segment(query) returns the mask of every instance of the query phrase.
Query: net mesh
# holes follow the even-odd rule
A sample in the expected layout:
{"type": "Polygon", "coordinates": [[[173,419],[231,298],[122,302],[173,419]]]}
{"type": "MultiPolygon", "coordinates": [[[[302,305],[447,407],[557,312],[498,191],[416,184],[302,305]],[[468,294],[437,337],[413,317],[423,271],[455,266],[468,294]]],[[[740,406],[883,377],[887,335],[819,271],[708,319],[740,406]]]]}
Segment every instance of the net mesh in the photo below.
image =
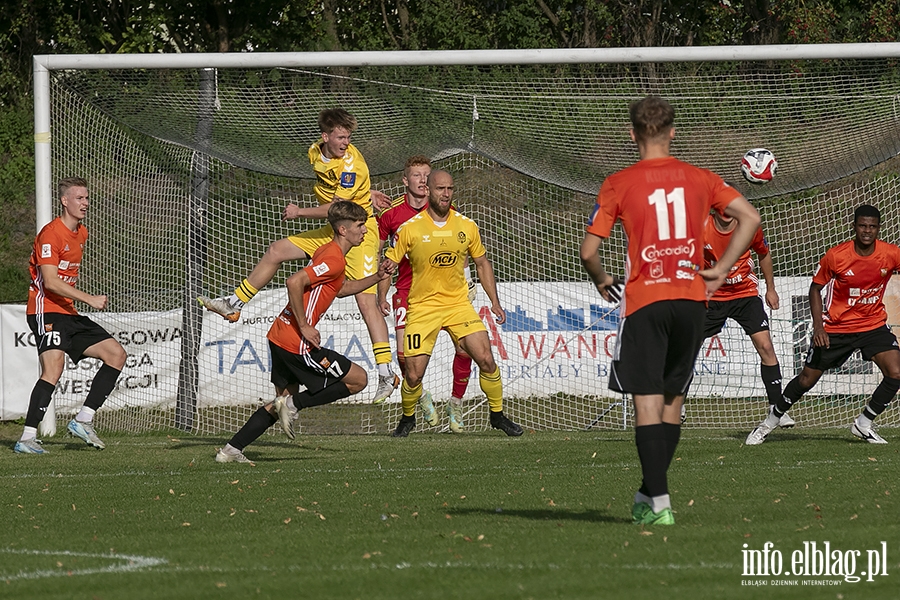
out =
{"type": "MultiPolygon", "coordinates": [[[[262,331],[285,302],[284,280],[302,264],[285,264],[265,291],[272,297],[235,326],[203,315],[192,299],[198,292],[215,296],[229,294],[275,240],[322,224],[279,219],[287,202],[312,206],[312,173],[305,150],[319,135],[315,120],[322,107],[343,106],[360,120],[352,141],[365,155],[377,189],[399,196],[401,168],[409,154],[424,154],[455,175],[457,207],[479,224],[510,320],[490,329],[506,390],[505,410],[526,427],[540,429],[620,428],[629,422],[629,402],[605,389],[617,317],[596,295],[577,258],[585,222],[604,177],[638,159],[628,135],[628,103],[652,92],[668,98],[676,108],[675,156],[719,173],[758,206],[771,247],[781,308],[771,314],[772,332],[786,382],[799,369],[808,342],[809,314],[806,298],[811,272],[826,249],[850,237],[849,215],[862,202],[882,208],[882,239],[898,243],[898,78],[891,62],[870,60],[850,63],[606,65],[481,68],[468,67],[223,70],[214,73],[211,120],[205,127],[201,72],[184,70],[54,72],[52,79],[53,178],[80,175],[90,180],[89,239],[79,284],[85,291],[109,295],[108,311],[92,314],[125,345],[130,357],[118,386],[96,418],[101,426],[132,430],[178,427],[202,433],[234,432],[271,392],[265,341],[241,331],[253,325],[262,331]],[[750,186],[740,176],[740,157],[748,148],[771,148],[780,164],[773,183],[750,186]]],[[[740,328],[731,323],[720,335],[703,343],[691,392],[686,425],[751,427],[763,416],[765,403],[757,353],[740,328]]],[[[879,379],[871,364],[854,359],[841,371],[829,373],[794,411],[800,425],[845,425],[857,413],[879,379]]],[[[371,433],[389,431],[400,417],[398,394],[381,408],[368,404],[369,390],[332,406],[302,412],[300,431],[371,433]]],[[[320,329],[338,349],[375,372],[369,342],[342,320],[360,321],[355,305],[337,303],[320,329]]],[[[98,364],[69,364],[56,396],[60,419],[78,409],[98,364]]],[[[431,366],[426,384],[441,405],[449,398],[451,349],[445,339],[435,352],[448,360],[431,366]]],[[[477,371],[467,393],[466,426],[488,428],[486,403],[477,386],[477,371]]],[[[617,229],[601,250],[605,266],[613,273],[624,273],[625,239],[617,229]]],[[[890,408],[878,422],[896,425],[896,410],[890,408]]],[[[487,316],[483,293],[475,305],[487,316]]]]}

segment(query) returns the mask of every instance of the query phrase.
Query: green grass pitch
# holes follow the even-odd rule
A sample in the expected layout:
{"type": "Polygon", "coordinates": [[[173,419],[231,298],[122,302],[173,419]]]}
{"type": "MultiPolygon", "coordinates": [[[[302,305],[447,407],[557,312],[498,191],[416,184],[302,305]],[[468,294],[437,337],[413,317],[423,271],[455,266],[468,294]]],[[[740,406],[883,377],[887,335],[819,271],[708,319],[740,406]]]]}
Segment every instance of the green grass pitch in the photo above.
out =
{"type": "Polygon", "coordinates": [[[301,436],[293,443],[282,437],[265,436],[245,451],[256,465],[214,463],[213,455],[226,438],[183,435],[103,435],[109,448],[98,452],[69,437],[45,439],[46,456],[15,455],[11,449],[21,426],[0,424],[0,480],[3,492],[0,538],[0,595],[4,598],[96,598],[100,599],[219,598],[659,598],[673,599],[788,598],[900,598],[900,437],[895,430],[882,430],[890,445],[872,446],[854,439],[846,429],[803,429],[801,423],[795,431],[775,431],[761,447],[743,447],[746,431],[685,430],[669,478],[677,525],[645,529],[630,522],[630,506],[641,475],[631,431],[529,432],[515,440],[493,431],[462,435],[418,433],[400,441],[383,435],[301,436]],[[852,583],[839,576],[744,576],[744,548],[762,551],[766,542],[783,557],[783,570],[790,570],[792,554],[812,542],[839,552],[843,566],[857,550],[856,575],[866,569],[868,550],[888,573],[852,583]]]}

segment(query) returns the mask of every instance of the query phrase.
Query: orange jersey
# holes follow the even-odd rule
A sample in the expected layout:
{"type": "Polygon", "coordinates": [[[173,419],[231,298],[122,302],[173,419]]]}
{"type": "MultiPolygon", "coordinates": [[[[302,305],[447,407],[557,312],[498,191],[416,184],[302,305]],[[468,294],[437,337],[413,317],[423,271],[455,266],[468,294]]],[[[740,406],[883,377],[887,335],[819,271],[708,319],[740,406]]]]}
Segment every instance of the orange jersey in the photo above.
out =
{"type": "Polygon", "coordinates": [[[601,187],[595,208],[587,226],[587,232],[604,238],[608,237],[616,220],[621,221],[628,243],[626,266],[626,285],[622,308],[624,317],[654,302],[673,299],[706,300],[705,282],[696,274],[703,262],[705,222],[711,208],[721,211],[741,195],[712,172],[696,167],[672,157],[642,160],[607,177],[601,187]]]}
{"type": "MultiPolygon", "coordinates": [[[[303,293],[303,304],[307,322],[314,327],[333,302],[341,288],[345,279],[346,256],[336,242],[332,241],[320,247],[315,253],[310,263],[304,269],[309,277],[310,285],[303,293]]],[[[271,342],[294,354],[306,354],[310,349],[306,341],[301,337],[299,327],[296,323],[289,302],[276,319],[268,332],[267,337],[271,342]]]]}
{"type": "Polygon", "coordinates": [[[886,285],[894,273],[900,271],[900,247],[876,239],[874,252],[868,256],[859,256],[854,247],[854,241],[850,240],[828,250],[819,263],[813,277],[813,283],[823,286],[824,328],[827,333],[856,333],[874,330],[886,324],[887,315],[883,302],[886,285]]]}
{"type": "MultiPolygon", "coordinates": [[[[754,270],[755,265],[751,253],[751,249],[760,257],[766,256],[769,252],[769,245],[760,227],[754,236],[750,246],[739,258],[727,275],[724,283],[715,293],[711,300],[720,301],[726,301],[734,299],[757,296],[759,294],[758,279],[754,270]]],[[[716,228],[713,216],[708,218],[705,234],[706,238],[704,249],[704,268],[711,268],[724,253],[731,239],[732,231],[723,233],[716,228]]]]}
{"type": "Polygon", "coordinates": [[[50,313],[78,314],[73,300],[46,291],[40,265],[52,265],[58,267],[58,277],[74,288],[77,283],[84,247],[88,234],[86,227],[79,223],[75,231],[71,231],[60,218],[56,218],[41,229],[35,240],[29,266],[31,281],[26,310],[27,315],[50,313]]]}

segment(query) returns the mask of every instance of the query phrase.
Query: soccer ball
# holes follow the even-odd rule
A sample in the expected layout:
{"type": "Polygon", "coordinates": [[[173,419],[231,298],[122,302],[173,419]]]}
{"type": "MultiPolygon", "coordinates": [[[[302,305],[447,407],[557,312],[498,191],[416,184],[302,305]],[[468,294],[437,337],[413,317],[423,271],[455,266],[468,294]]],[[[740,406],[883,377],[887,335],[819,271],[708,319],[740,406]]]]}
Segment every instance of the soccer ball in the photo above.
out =
{"type": "Polygon", "coordinates": [[[776,172],[778,164],[772,152],[763,148],[755,148],[747,151],[742,158],[741,169],[743,175],[750,183],[767,183],[772,180],[776,172]]]}

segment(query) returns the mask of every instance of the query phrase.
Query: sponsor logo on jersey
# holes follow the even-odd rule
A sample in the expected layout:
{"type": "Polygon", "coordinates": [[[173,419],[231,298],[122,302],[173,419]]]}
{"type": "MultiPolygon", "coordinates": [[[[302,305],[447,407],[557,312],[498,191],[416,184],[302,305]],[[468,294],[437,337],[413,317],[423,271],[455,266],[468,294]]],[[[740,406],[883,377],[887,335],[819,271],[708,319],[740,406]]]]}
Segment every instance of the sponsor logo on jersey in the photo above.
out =
{"type": "Polygon", "coordinates": [[[41,257],[44,258],[49,258],[52,256],[52,252],[51,245],[49,244],[42,244],[41,249],[41,257]]]}
{"type": "Polygon", "coordinates": [[[59,262],[58,269],[61,270],[65,270],[69,269],[70,265],[70,262],[64,260],[59,262]]]}
{"type": "Polygon", "coordinates": [[[329,267],[328,264],[323,262],[312,267],[315,274],[320,277],[329,271],[329,267]]]}
{"type": "Polygon", "coordinates": [[[641,249],[641,256],[644,261],[651,262],[668,257],[690,257],[694,255],[694,238],[681,245],[662,248],[657,248],[656,244],[652,244],[641,249]]]}
{"type": "Polygon", "coordinates": [[[851,268],[850,270],[846,271],[845,275],[846,277],[850,277],[855,276],[851,268]]]}
{"type": "Polygon", "coordinates": [[[458,261],[457,253],[449,252],[439,252],[431,256],[429,262],[433,267],[440,268],[448,268],[454,266],[458,261]]]}
{"type": "Polygon", "coordinates": [[[432,240],[430,240],[430,235],[424,234],[422,236],[422,242],[427,243],[428,243],[432,240]]]}
{"type": "Polygon", "coordinates": [[[355,185],[356,179],[356,173],[350,172],[341,172],[340,183],[341,187],[346,188],[351,188],[355,185]]]}

